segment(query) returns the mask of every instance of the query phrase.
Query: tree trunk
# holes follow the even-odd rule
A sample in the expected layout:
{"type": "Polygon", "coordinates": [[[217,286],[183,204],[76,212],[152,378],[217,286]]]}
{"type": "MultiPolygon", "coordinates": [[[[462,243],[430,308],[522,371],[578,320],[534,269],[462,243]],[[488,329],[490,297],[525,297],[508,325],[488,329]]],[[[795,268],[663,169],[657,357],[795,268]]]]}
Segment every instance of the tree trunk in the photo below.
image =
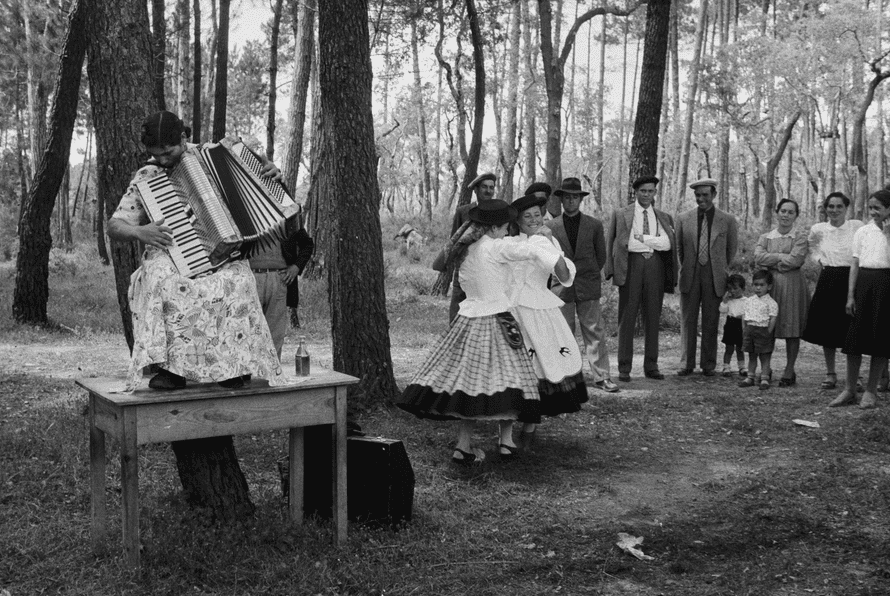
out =
{"type": "Polygon", "coordinates": [[[176,31],[177,53],[176,69],[174,73],[176,94],[175,99],[176,111],[181,117],[189,113],[188,102],[191,79],[190,75],[191,71],[190,24],[191,20],[189,0],[177,0],[176,13],[178,27],[176,31]]]}
{"type": "Polygon", "coordinates": [[[509,36],[510,45],[505,76],[506,82],[505,104],[504,108],[505,118],[503,136],[501,146],[502,160],[501,164],[503,172],[501,183],[502,199],[509,203],[513,200],[514,175],[516,164],[518,160],[518,150],[516,146],[518,103],[518,89],[521,78],[519,66],[520,62],[521,32],[520,1],[512,0],[509,36]]]}
{"type": "Polygon", "coordinates": [[[228,40],[229,30],[230,0],[219,0],[219,27],[217,41],[216,79],[214,97],[214,113],[213,118],[212,141],[217,142],[226,136],[227,72],[228,68],[228,40]]]}
{"type": "Polygon", "coordinates": [[[642,71],[640,77],[640,92],[635,121],[629,168],[629,180],[645,175],[654,175],[657,169],[660,120],[662,108],[671,0],[649,0],[647,10],[642,71]]]}
{"type": "Polygon", "coordinates": [[[202,97],[202,104],[211,106],[211,109],[202,112],[202,122],[200,128],[202,135],[206,135],[208,131],[212,130],[213,99],[211,93],[215,86],[215,74],[216,56],[218,49],[218,34],[219,32],[216,0],[211,0],[210,4],[211,10],[210,16],[211,32],[210,37],[207,44],[208,50],[207,62],[205,67],[202,97]]]}
{"type": "MultiPolygon", "coordinates": [[[[550,0],[538,0],[538,5],[540,24],[540,41],[545,83],[547,94],[547,131],[545,165],[544,169],[547,183],[555,188],[559,184],[561,159],[561,126],[562,122],[561,111],[565,85],[564,74],[564,66],[573,49],[578,28],[595,16],[606,14],[625,16],[631,14],[643,3],[639,0],[633,3],[625,10],[612,7],[600,7],[589,10],[575,19],[567,34],[561,51],[557,52],[553,46],[553,38],[559,39],[559,33],[554,34],[552,25],[553,21],[550,0]]],[[[554,196],[546,207],[553,215],[561,214],[561,206],[554,196]]]]}
{"type": "Polygon", "coordinates": [[[527,2],[521,2],[521,9],[525,26],[523,35],[526,70],[529,81],[525,88],[524,109],[525,164],[523,169],[528,184],[537,178],[537,146],[536,113],[538,102],[537,49],[534,44],[532,33],[536,30],[535,23],[541,23],[536,19],[532,19],[531,12],[531,4],[527,2]]]}
{"type": "Polygon", "coordinates": [[[372,71],[369,42],[367,0],[320,0],[319,5],[319,82],[321,101],[322,143],[319,183],[326,201],[330,203],[329,225],[332,231],[326,252],[332,323],[332,352],[334,369],[361,378],[357,390],[366,401],[382,401],[394,397],[397,392],[390,353],[389,328],[385,302],[382,243],[379,216],[380,193],[378,188],[372,110],[372,71]]]}
{"type": "Polygon", "coordinates": [[[68,28],[60,58],[58,75],[50,119],[49,141],[37,167],[35,178],[23,207],[19,227],[19,250],[16,263],[16,277],[12,308],[15,321],[37,324],[47,324],[48,280],[48,261],[52,242],[50,223],[53,207],[68,161],[71,139],[76,116],[81,75],[87,40],[85,33],[88,9],[83,2],[76,2],[69,16],[68,28]]]}
{"type": "MultiPolygon", "coordinates": [[[[856,168],[857,176],[856,194],[854,198],[854,215],[861,218],[864,212],[867,199],[869,193],[868,186],[868,165],[864,141],[864,129],[867,112],[874,98],[875,92],[881,82],[890,76],[890,71],[881,71],[874,62],[871,67],[874,75],[867,87],[865,95],[857,107],[856,116],[854,122],[852,136],[853,142],[851,158],[851,164],[856,168]]],[[[886,182],[882,181],[882,185],[886,182]]]]}
{"type": "Polygon", "coordinates": [[[173,442],[171,445],[177,461],[177,469],[183,488],[184,498],[190,506],[209,510],[214,518],[221,521],[230,521],[248,518],[253,514],[255,508],[250,499],[248,485],[239,465],[231,436],[173,442]]]}
{"type": "Polygon", "coordinates": [[[273,9],[273,17],[270,35],[270,54],[269,75],[270,81],[267,120],[266,156],[271,162],[274,158],[274,146],[276,123],[277,75],[278,67],[278,49],[280,25],[281,19],[283,0],[276,0],[273,9]]]}
{"type": "MultiPolygon", "coordinates": [[[[605,126],[604,115],[605,93],[605,59],[606,49],[607,15],[602,15],[599,49],[599,84],[597,92],[597,145],[595,155],[597,172],[595,185],[597,200],[600,204],[600,208],[604,208],[603,185],[603,176],[605,168],[604,151],[604,132],[605,126]]],[[[612,204],[611,198],[608,204],[612,204]]]]}
{"type": "Polygon", "coordinates": [[[59,235],[61,245],[69,251],[72,247],[73,243],[71,227],[70,188],[70,164],[67,160],[63,167],[64,172],[58,195],[59,235]]]}
{"type": "Polygon", "coordinates": [[[426,114],[423,96],[423,87],[420,72],[417,25],[417,20],[423,15],[417,15],[417,18],[411,18],[411,45],[414,75],[414,88],[413,92],[415,107],[418,116],[419,138],[420,177],[421,201],[421,215],[429,221],[432,221],[431,187],[428,151],[428,143],[426,125],[426,114]]]}
{"type": "Polygon", "coordinates": [[[28,58],[26,71],[27,91],[28,120],[30,132],[30,163],[32,175],[36,175],[39,161],[42,157],[46,140],[46,95],[38,58],[41,42],[34,39],[33,27],[34,27],[32,11],[35,10],[33,3],[26,2],[22,6],[23,10],[26,53],[28,58]]]}
{"type": "Polygon", "coordinates": [[[192,84],[192,141],[195,143],[201,143],[202,113],[201,107],[202,103],[201,84],[202,72],[201,16],[200,7],[200,0],[194,0],[193,7],[193,12],[194,30],[193,34],[194,40],[194,53],[192,84]]]}
{"type": "Polygon", "coordinates": [[[698,87],[698,81],[703,42],[707,25],[707,14],[708,0],[701,0],[695,34],[695,47],[692,62],[690,66],[689,79],[687,93],[685,122],[682,140],[678,178],[677,193],[685,192],[688,173],[689,158],[696,99],[698,87]]]}
{"type": "Polygon", "coordinates": [[[308,1],[291,0],[291,8],[296,46],[296,54],[294,60],[294,70],[290,104],[290,130],[287,141],[286,161],[283,165],[286,186],[293,190],[296,186],[303,145],[306,114],[307,97],[311,72],[314,43],[314,28],[315,16],[314,3],[308,1]]]}
{"type": "Polygon", "coordinates": [[[786,125],[779,143],[774,153],[770,158],[766,166],[764,202],[763,209],[763,231],[769,230],[772,227],[773,213],[776,203],[776,172],[786,149],[790,141],[794,127],[802,112],[797,111],[786,125]]]}
{"type": "Polygon", "coordinates": [[[165,93],[165,71],[166,35],[165,4],[164,0],[151,0],[152,12],[153,68],[153,73],[154,89],[157,102],[158,110],[166,110],[165,93]]]}

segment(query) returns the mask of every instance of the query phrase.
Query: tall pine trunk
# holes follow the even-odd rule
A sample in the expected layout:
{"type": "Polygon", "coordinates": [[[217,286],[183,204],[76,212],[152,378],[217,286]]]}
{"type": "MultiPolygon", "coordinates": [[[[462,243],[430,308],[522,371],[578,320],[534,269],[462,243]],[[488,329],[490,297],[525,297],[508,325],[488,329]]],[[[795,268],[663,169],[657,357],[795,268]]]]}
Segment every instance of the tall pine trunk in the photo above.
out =
{"type": "Polygon", "coordinates": [[[365,400],[380,401],[392,398],[398,391],[393,374],[385,299],[382,244],[379,216],[380,195],[376,170],[377,161],[372,114],[372,73],[368,26],[368,6],[366,0],[320,0],[319,5],[319,81],[322,119],[319,182],[330,216],[326,221],[333,231],[326,250],[329,300],[331,307],[334,369],[361,378],[357,390],[365,400]]]}
{"type": "Polygon", "coordinates": [[[314,31],[315,15],[314,4],[310,4],[310,0],[291,0],[291,9],[296,45],[296,54],[294,58],[294,70],[290,104],[290,130],[287,141],[286,157],[283,166],[286,187],[293,190],[296,185],[302,153],[306,118],[306,109],[314,46],[314,31]]]}
{"type": "Polygon", "coordinates": [[[41,154],[33,184],[23,205],[19,228],[19,250],[16,263],[16,276],[12,308],[16,321],[36,324],[47,324],[48,282],[48,261],[52,242],[50,223],[53,207],[68,161],[72,134],[77,112],[78,96],[87,38],[85,31],[88,9],[84,2],[78,1],[69,16],[68,28],[59,63],[59,70],[51,113],[49,137],[45,152],[41,154]]]}

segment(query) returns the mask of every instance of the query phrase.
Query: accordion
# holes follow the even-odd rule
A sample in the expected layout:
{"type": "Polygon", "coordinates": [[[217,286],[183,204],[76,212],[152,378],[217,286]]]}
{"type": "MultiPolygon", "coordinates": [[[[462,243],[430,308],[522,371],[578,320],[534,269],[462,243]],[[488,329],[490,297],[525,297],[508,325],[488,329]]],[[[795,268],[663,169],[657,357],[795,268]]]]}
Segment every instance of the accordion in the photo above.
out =
{"type": "Polygon", "coordinates": [[[219,143],[209,143],[186,149],[176,166],[136,184],[146,210],[153,221],[163,218],[166,226],[172,228],[174,244],[167,249],[180,274],[187,277],[194,277],[213,270],[229,260],[250,257],[251,253],[270,247],[287,236],[294,227],[300,208],[280,182],[260,176],[262,161],[246,144],[225,139],[219,143]]]}

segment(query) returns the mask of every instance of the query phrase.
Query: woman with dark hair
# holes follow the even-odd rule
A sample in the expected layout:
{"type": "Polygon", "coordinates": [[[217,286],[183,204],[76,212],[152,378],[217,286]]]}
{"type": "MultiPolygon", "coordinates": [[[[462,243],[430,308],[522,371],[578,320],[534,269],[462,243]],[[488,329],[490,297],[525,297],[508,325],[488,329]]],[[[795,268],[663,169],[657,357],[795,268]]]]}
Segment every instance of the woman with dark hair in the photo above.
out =
{"type": "MultiPolygon", "coordinates": [[[[150,221],[136,185],[176,165],[187,151],[194,151],[196,146],[187,142],[190,131],[174,113],[163,111],[149,116],[142,125],[141,141],[150,157],[147,164],[136,172],[108,225],[108,237],[120,241],[140,241],[146,246],[142,266],[132,275],[129,291],[130,308],[132,313],[134,341],[127,383],[127,390],[134,390],[140,382],[143,367],[154,364],[161,370],[150,380],[149,387],[158,390],[174,390],[185,386],[187,380],[202,382],[214,381],[227,388],[242,387],[246,375],[257,375],[275,383],[282,373],[268,327],[259,304],[255,279],[246,260],[227,262],[213,272],[193,279],[181,276],[167,250],[173,243],[172,229],[162,220],[150,221]]],[[[262,174],[272,177],[281,176],[274,164],[266,164],[262,174]]]]}
{"type": "Polygon", "coordinates": [[[485,460],[485,451],[471,445],[475,420],[496,420],[499,424],[499,450],[502,457],[511,457],[517,448],[512,436],[512,424],[516,420],[527,423],[540,423],[540,403],[537,380],[530,356],[514,318],[509,312],[511,304],[508,294],[511,278],[510,262],[536,260],[566,278],[568,273],[563,257],[531,244],[504,240],[509,223],[516,218],[516,210],[502,200],[487,200],[472,208],[468,213],[469,221],[458,229],[445,249],[446,265],[455,264],[461,286],[467,295],[447,333],[430,353],[397,402],[399,407],[422,418],[459,421],[457,443],[451,459],[456,463],[468,464],[485,460]]]}
{"type": "Polygon", "coordinates": [[[796,384],[795,366],[800,346],[800,338],[806,325],[809,300],[809,292],[801,268],[808,252],[807,231],[793,227],[799,215],[799,206],[794,200],[784,199],[776,206],[778,224],[776,228],[760,236],[756,244],[754,254],[754,263],[756,267],[765,268],[772,272],[774,280],[770,294],[780,307],[775,326],[775,338],[784,338],[786,346],[786,364],[778,387],[789,387],[796,384]]]}
{"type": "Polygon", "coordinates": [[[843,348],[850,322],[846,309],[850,268],[852,261],[852,241],[855,233],[863,224],[860,220],[846,220],[850,199],[841,192],[833,192],[827,196],[822,205],[828,221],[813,224],[808,237],[808,246],[811,258],[821,266],[821,272],[810,304],[806,326],[802,337],[804,341],[822,346],[826,367],[826,377],[820,386],[824,389],[833,389],[837,387],[836,360],[836,350],[843,348]]]}
{"type": "Polygon", "coordinates": [[[851,265],[846,310],[852,318],[843,349],[847,356],[846,387],[829,407],[835,407],[856,403],[856,386],[863,355],[871,355],[868,379],[859,406],[863,409],[875,408],[878,382],[890,356],[890,344],[887,340],[887,331],[890,327],[890,243],[888,236],[890,232],[890,190],[878,190],[870,196],[867,204],[870,221],[859,229],[853,236],[851,265]]]}

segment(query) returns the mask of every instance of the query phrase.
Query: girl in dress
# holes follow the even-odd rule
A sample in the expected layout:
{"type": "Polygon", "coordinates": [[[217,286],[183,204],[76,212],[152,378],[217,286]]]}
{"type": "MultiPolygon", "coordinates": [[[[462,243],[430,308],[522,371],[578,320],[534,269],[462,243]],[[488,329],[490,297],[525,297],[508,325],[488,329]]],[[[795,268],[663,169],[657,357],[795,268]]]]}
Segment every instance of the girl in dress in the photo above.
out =
{"type": "Polygon", "coordinates": [[[852,260],[846,309],[852,320],[847,334],[843,351],[847,356],[846,387],[829,406],[836,407],[854,403],[856,398],[855,388],[864,353],[871,356],[868,379],[859,406],[863,409],[875,408],[877,385],[890,356],[890,344],[887,340],[887,330],[890,326],[890,243],[888,239],[888,219],[890,215],[890,191],[880,190],[871,195],[868,201],[869,223],[864,225],[854,234],[852,246],[852,260]]]}
{"type": "Polygon", "coordinates": [[[822,346],[826,367],[826,377],[821,385],[822,389],[833,389],[837,387],[836,360],[836,350],[843,348],[851,319],[846,312],[850,269],[852,262],[852,242],[855,232],[864,225],[860,220],[846,220],[850,199],[840,192],[832,192],[822,204],[827,217],[827,221],[813,224],[808,237],[809,254],[822,268],[810,306],[806,326],[802,337],[804,341],[822,346]]]}
{"type": "Polygon", "coordinates": [[[512,305],[508,296],[511,278],[510,262],[536,259],[548,270],[558,269],[562,277],[568,277],[567,265],[560,255],[531,243],[508,242],[504,240],[509,222],[516,218],[516,210],[501,200],[488,200],[469,210],[469,220],[453,236],[447,259],[455,264],[461,285],[467,296],[448,332],[431,352],[397,402],[400,407],[422,418],[459,421],[457,441],[451,460],[464,464],[482,461],[485,457],[484,450],[471,445],[474,422],[478,420],[495,420],[499,422],[499,451],[507,458],[518,449],[512,438],[513,421],[540,423],[540,398],[533,364],[514,318],[508,311],[512,305]]]}
{"type": "MultiPolygon", "coordinates": [[[[582,361],[577,342],[560,309],[564,303],[548,289],[547,282],[554,270],[538,260],[514,261],[511,301],[514,305],[512,311],[519,325],[529,351],[532,355],[541,401],[540,414],[551,416],[580,411],[582,403],[588,401],[587,390],[582,373],[582,361]]],[[[575,266],[563,253],[548,227],[544,225],[544,207],[548,198],[529,194],[513,201],[512,205],[518,212],[518,234],[514,241],[539,246],[542,250],[562,257],[567,267],[567,276],[562,277],[556,272],[561,286],[568,287],[574,282],[575,266]]],[[[524,449],[530,448],[537,424],[527,423],[523,425],[520,443],[524,449]]]]}
{"type": "Polygon", "coordinates": [[[745,278],[741,275],[736,273],[729,276],[727,280],[727,290],[719,309],[720,313],[726,314],[722,343],[726,346],[723,361],[723,377],[732,377],[731,363],[734,351],[736,355],[739,375],[744,378],[747,374],[743,346],[743,318],[745,306],[744,292],[746,284],[745,278]]]}
{"type": "Polygon", "coordinates": [[[806,323],[809,300],[809,293],[805,279],[800,269],[804,262],[808,251],[807,232],[794,226],[799,214],[799,206],[794,200],[782,199],[776,208],[778,224],[775,229],[760,236],[756,244],[754,255],[754,264],[759,268],[765,268],[771,271],[774,280],[770,294],[779,305],[779,313],[775,325],[775,338],[785,339],[786,351],[786,364],[782,377],[779,382],[779,387],[789,387],[796,384],[795,366],[800,346],[800,339],[806,323]]]}

